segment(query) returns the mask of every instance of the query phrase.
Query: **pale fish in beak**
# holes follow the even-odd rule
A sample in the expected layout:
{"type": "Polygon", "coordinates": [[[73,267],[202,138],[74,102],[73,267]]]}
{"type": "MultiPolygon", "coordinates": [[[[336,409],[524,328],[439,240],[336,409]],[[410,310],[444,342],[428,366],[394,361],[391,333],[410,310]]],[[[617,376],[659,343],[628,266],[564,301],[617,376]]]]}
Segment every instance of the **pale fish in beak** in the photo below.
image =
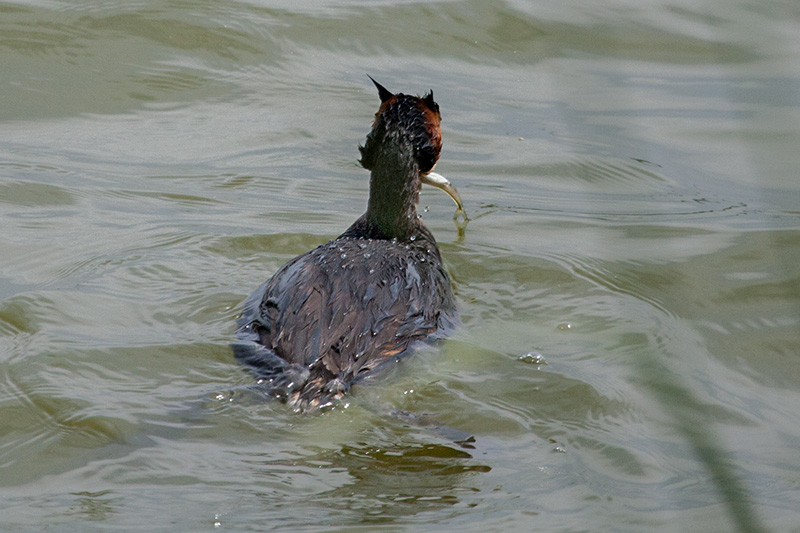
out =
{"type": "Polygon", "coordinates": [[[459,215],[463,216],[464,225],[469,221],[459,194],[456,188],[443,176],[434,172],[428,172],[428,173],[421,175],[421,182],[428,185],[435,187],[443,191],[449,195],[457,205],[457,209],[454,215],[454,219],[458,221],[459,215]]]}

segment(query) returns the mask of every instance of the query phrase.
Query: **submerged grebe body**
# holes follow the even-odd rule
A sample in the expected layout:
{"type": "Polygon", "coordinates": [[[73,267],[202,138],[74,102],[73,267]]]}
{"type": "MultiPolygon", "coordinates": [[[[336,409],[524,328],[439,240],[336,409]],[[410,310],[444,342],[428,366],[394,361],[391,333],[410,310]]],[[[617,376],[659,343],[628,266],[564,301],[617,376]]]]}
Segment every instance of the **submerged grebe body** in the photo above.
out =
{"type": "Polygon", "coordinates": [[[349,390],[351,383],[377,367],[407,352],[412,343],[448,335],[458,321],[452,287],[433,236],[420,220],[416,207],[422,182],[432,184],[448,192],[461,209],[457,191],[445,180],[431,171],[441,151],[440,112],[431,92],[423,98],[390,92],[375,81],[382,102],[364,146],[360,148],[362,165],[371,172],[368,210],[339,237],[289,261],[248,299],[237,326],[236,358],[252,367],[273,396],[279,397],[299,409],[326,405],[349,390]]]}

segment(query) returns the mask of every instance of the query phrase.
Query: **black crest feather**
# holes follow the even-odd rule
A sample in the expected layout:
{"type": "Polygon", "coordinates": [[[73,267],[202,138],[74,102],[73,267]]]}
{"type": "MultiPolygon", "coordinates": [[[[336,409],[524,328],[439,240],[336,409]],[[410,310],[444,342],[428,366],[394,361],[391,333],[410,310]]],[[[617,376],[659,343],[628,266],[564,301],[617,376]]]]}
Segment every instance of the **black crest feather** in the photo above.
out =
{"type": "Polygon", "coordinates": [[[369,79],[371,80],[378,90],[380,99],[382,103],[392,98],[394,95],[370,76],[368,75],[369,79]]]}

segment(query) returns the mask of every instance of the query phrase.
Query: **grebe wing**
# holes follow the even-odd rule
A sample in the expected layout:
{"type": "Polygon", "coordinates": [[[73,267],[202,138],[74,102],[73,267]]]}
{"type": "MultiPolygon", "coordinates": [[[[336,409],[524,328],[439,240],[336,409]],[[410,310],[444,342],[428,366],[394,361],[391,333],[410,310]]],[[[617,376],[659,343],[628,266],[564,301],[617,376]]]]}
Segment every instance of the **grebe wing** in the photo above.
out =
{"type": "Polygon", "coordinates": [[[389,253],[377,254],[374,261],[348,261],[348,254],[362,251],[351,242],[338,242],[334,253],[320,259],[324,245],[289,262],[275,274],[265,287],[253,323],[258,335],[258,342],[289,363],[304,366],[314,372],[328,373],[333,376],[351,379],[404,352],[412,342],[426,338],[438,328],[440,305],[426,305],[426,300],[437,293],[428,276],[421,275],[406,255],[389,253]],[[344,270],[354,271],[342,276],[344,270]]]}

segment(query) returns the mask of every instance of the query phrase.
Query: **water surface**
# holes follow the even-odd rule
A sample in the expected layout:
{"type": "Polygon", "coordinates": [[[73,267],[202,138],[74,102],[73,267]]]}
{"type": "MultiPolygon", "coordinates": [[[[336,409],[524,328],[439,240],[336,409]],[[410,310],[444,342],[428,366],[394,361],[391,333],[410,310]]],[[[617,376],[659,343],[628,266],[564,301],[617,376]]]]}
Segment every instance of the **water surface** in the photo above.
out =
{"type": "Polygon", "coordinates": [[[800,11],[793,2],[652,1],[562,2],[268,2],[227,0],[214,2],[0,2],[0,508],[8,531],[206,530],[723,531],[795,531],[800,520],[800,199],[800,11]],[[303,415],[251,393],[252,376],[234,361],[229,345],[242,300],[289,258],[339,235],[365,208],[368,177],[356,158],[379,102],[367,72],[391,90],[420,94],[432,88],[443,113],[444,151],[437,170],[457,184],[472,220],[462,238],[454,228],[452,201],[436,190],[421,194],[425,220],[438,239],[455,287],[463,325],[449,341],[422,351],[355,390],[347,403],[321,414],[303,415]],[[455,443],[453,431],[475,436],[471,446],[455,443]],[[390,414],[399,410],[415,414],[429,426],[390,414]]]}

